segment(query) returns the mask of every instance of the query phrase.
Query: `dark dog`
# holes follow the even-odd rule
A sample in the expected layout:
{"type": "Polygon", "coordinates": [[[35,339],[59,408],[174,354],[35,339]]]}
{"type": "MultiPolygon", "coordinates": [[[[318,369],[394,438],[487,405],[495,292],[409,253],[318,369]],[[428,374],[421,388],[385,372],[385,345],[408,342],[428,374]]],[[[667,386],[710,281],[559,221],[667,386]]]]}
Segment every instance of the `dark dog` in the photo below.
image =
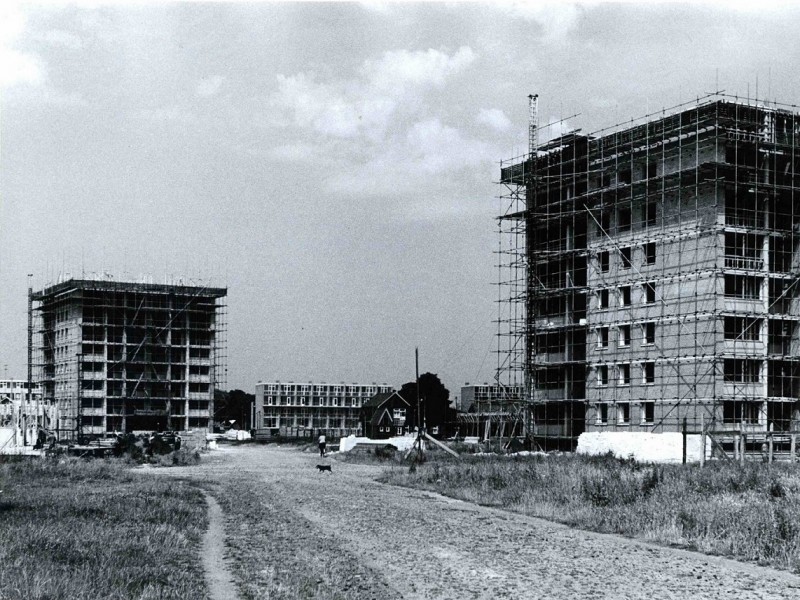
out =
{"type": "Polygon", "coordinates": [[[326,471],[331,472],[332,474],[332,470],[331,465],[321,465],[317,464],[316,467],[319,471],[320,473],[326,471]]]}

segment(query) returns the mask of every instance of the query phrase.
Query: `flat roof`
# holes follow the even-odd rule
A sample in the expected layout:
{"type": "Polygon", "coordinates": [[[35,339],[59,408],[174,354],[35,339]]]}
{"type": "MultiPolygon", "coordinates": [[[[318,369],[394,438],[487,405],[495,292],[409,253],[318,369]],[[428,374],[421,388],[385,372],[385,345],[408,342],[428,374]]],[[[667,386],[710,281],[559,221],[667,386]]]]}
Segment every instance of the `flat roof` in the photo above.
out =
{"type": "Polygon", "coordinates": [[[64,282],[47,287],[40,291],[32,293],[32,298],[39,301],[56,296],[82,290],[106,292],[131,292],[151,294],[161,294],[184,295],[217,298],[227,296],[227,288],[179,285],[126,282],[110,280],[71,279],[64,282]]]}

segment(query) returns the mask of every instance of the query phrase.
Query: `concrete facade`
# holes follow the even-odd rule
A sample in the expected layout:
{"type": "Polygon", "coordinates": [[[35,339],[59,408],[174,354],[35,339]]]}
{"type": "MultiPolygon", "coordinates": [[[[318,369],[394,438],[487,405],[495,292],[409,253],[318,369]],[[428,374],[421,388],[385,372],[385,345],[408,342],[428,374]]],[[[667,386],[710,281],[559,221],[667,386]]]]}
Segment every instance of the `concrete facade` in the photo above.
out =
{"type": "Polygon", "coordinates": [[[335,384],[307,382],[301,383],[272,381],[257,383],[255,393],[254,420],[256,431],[262,435],[279,435],[287,437],[310,437],[321,431],[332,436],[362,435],[365,430],[361,415],[361,406],[374,395],[392,392],[394,388],[385,384],[375,384],[341,383],[335,384]]]}
{"type": "Polygon", "coordinates": [[[540,146],[533,161],[529,157],[502,170],[502,182],[525,192],[526,210],[504,216],[523,223],[529,268],[524,298],[526,318],[518,334],[525,339],[525,369],[530,388],[534,435],[576,439],[583,431],[669,432],[707,428],[756,431],[799,429],[800,421],[800,339],[798,335],[800,256],[800,116],[787,110],[714,99],[663,117],[596,135],[569,134],[540,146]]]}
{"type": "Polygon", "coordinates": [[[221,300],[227,293],[226,288],[118,282],[111,280],[76,280],[72,279],[35,292],[32,297],[36,323],[38,376],[45,402],[54,404],[58,413],[57,434],[63,439],[118,431],[139,432],[171,429],[181,431],[195,429],[210,430],[212,424],[214,388],[223,376],[224,323],[221,300]]]}

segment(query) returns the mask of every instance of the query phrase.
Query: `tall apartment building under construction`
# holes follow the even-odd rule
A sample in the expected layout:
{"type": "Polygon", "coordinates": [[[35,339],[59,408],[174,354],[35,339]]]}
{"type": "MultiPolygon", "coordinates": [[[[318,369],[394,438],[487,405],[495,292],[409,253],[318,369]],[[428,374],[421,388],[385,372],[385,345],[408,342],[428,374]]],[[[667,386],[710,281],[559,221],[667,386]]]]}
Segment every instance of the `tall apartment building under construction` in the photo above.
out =
{"type": "Polygon", "coordinates": [[[574,131],[538,145],[535,96],[531,104],[531,146],[527,155],[501,165],[502,200],[500,285],[504,290],[500,321],[499,373],[507,384],[524,386],[530,434],[568,447],[582,431],[624,431],[735,430],[752,432],[800,429],[800,329],[800,116],[793,107],[717,95],[589,135],[574,131]]]}
{"type": "Polygon", "coordinates": [[[110,280],[69,279],[32,294],[30,303],[35,365],[44,400],[57,408],[57,436],[68,439],[111,432],[206,429],[213,426],[214,387],[224,378],[225,338],[224,306],[220,303],[227,289],[196,286],[121,282],[110,280]]]}

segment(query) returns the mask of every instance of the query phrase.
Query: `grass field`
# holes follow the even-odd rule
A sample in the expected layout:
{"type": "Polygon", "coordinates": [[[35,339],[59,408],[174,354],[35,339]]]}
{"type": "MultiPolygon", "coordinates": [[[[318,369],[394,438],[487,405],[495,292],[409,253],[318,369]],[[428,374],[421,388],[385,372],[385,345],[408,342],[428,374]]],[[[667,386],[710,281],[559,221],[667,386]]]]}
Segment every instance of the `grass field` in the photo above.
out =
{"type": "Polygon", "coordinates": [[[428,461],[413,470],[392,462],[382,478],[384,482],[435,491],[452,497],[557,521],[588,530],[621,534],[737,558],[800,572],[800,469],[793,465],[738,464],[718,462],[708,464],[702,469],[695,465],[652,466],[607,457],[557,456],[506,457],[464,456],[460,461],[429,453],[428,461]]]}
{"type": "Polygon", "coordinates": [[[168,478],[140,475],[130,470],[130,465],[122,460],[83,460],[72,458],[55,459],[6,459],[0,465],[0,600],[91,599],[163,599],[208,598],[198,554],[201,537],[206,527],[206,506],[201,492],[185,483],[168,478]]]}

